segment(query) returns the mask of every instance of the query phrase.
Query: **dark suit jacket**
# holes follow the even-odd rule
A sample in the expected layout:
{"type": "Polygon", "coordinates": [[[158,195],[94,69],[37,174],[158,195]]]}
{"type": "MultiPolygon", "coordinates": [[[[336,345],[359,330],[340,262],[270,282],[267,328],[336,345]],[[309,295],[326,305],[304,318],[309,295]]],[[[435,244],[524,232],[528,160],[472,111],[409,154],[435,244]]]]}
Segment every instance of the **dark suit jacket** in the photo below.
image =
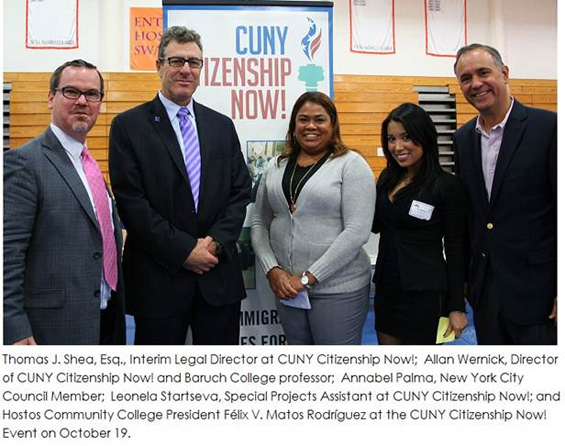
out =
{"type": "Polygon", "coordinates": [[[219,306],[237,302],[245,298],[245,291],[237,254],[236,244],[245,216],[250,197],[251,182],[233,123],[229,118],[199,104],[193,104],[197,123],[202,163],[198,214],[195,213],[193,198],[180,147],[165,109],[157,95],[154,100],[136,107],[117,116],[112,123],[110,134],[110,175],[119,210],[127,232],[124,256],[124,274],[126,285],[126,305],[128,313],[143,317],[168,317],[188,308],[197,285],[208,304],[219,306]],[[183,268],[183,263],[196,244],[197,239],[208,234],[225,248],[225,255],[211,271],[202,275],[197,275],[183,268]]]}
{"type": "Polygon", "coordinates": [[[557,294],[556,268],[557,246],[557,115],[552,112],[526,107],[515,100],[512,110],[506,125],[496,167],[490,202],[485,188],[481,164],[481,136],[475,131],[476,118],[466,124],[457,131],[454,138],[456,171],[467,189],[470,201],[470,216],[469,220],[471,249],[470,278],[470,302],[474,306],[480,303],[485,271],[490,262],[501,303],[508,317],[517,324],[534,324],[547,321],[557,294]]]}
{"type": "Polygon", "coordinates": [[[395,200],[393,207],[394,219],[384,219],[380,212],[383,200],[389,200],[388,192],[377,187],[377,200],[373,228],[373,232],[380,233],[378,255],[375,270],[374,281],[378,287],[382,281],[385,258],[390,243],[394,241],[398,259],[398,273],[403,291],[439,291],[445,293],[444,312],[457,311],[466,311],[463,294],[465,277],[465,241],[466,211],[467,203],[464,189],[458,178],[443,171],[436,181],[432,190],[418,188],[395,200]],[[408,215],[414,199],[435,206],[430,220],[424,220],[408,215]]]}
{"type": "MultiPolygon", "coordinates": [[[[100,289],[102,273],[102,240],[95,214],[86,190],[63,147],[51,130],[47,131],[18,149],[4,153],[4,344],[10,344],[33,335],[38,344],[98,344],[100,337],[100,289]]],[[[117,292],[112,295],[115,324],[111,336],[115,344],[125,344],[125,311],[123,285],[120,267],[117,292]]],[[[117,250],[121,252],[121,227],[114,207],[113,214],[117,250]]]]}

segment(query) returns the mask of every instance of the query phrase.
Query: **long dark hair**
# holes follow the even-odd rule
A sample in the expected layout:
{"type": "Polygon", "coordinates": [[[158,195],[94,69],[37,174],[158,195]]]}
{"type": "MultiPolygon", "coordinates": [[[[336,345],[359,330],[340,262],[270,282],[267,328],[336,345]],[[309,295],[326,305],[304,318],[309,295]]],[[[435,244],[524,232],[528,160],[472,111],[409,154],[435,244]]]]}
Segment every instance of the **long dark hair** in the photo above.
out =
{"type": "Polygon", "coordinates": [[[322,106],[329,115],[333,131],[331,139],[329,143],[329,150],[331,153],[331,157],[337,157],[346,153],[349,149],[341,139],[337,110],[332,100],[326,94],[319,92],[305,92],[297,99],[293,107],[290,119],[289,126],[286,136],[286,141],[285,148],[278,159],[279,163],[281,159],[298,156],[301,149],[295,136],[296,126],[296,119],[298,112],[303,105],[308,102],[314,103],[322,106]]]}
{"type": "Polygon", "coordinates": [[[398,192],[396,196],[401,196],[416,188],[423,186],[425,188],[433,186],[436,179],[442,171],[439,161],[439,154],[437,140],[437,131],[432,120],[426,111],[418,105],[411,103],[404,103],[391,111],[382,124],[381,131],[381,145],[387,161],[387,166],[381,174],[377,183],[379,190],[390,192],[406,175],[407,169],[400,166],[392,156],[388,148],[388,125],[392,121],[402,124],[409,137],[413,142],[422,147],[423,155],[417,173],[410,184],[398,192]]]}

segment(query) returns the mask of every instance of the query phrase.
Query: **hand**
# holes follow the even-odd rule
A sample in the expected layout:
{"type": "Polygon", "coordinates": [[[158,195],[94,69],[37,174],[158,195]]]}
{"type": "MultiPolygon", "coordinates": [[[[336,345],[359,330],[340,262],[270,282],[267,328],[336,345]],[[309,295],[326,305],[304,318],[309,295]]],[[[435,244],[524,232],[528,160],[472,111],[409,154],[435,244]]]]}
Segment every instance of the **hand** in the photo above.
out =
{"type": "Polygon", "coordinates": [[[279,267],[275,267],[268,272],[267,276],[271,288],[276,296],[281,299],[286,298],[292,298],[296,297],[299,291],[305,288],[300,282],[300,278],[298,276],[294,276],[279,267]]]}
{"type": "MultiPolygon", "coordinates": [[[[205,272],[208,272],[218,264],[218,258],[210,252],[210,245],[214,245],[213,240],[210,236],[207,236],[203,239],[198,239],[197,243],[186,259],[183,266],[197,274],[201,275],[205,272]]],[[[215,245],[213,248],[215,253],[215,245]]]]}
{"type": "MultiPolygon", "coordinates": [[[[216,257],[218,257],[216,251],[217,246],[214,240],[212,239],[210,240],[212,241],[208,244],[207,249],[209,253],[216,257]]],[[[210,238],[212,237],[207,236],[210,238]]]]}
{"type": "Polygon", "coordinates": [[[556,325],[557,323],[557,296],[554,300],[554,305],[552,310],[549,316],[549,319],[553,319],[556,325]]]}
{"type": "Polygon", "coordinates": [[[14,343],[13,345],[37,345],[35,341],[33,336],[21,340],[14,343]]]}
{"type": "Polygon", "coordinates": [[[459,338],[464,329],[468,325],[468,321],[465,314],[457,311],[452,311],[449,315],[449,323],[447,329],[443,335],[445,339],[447,337],[454,331],[455,333],[455,338],[459,338]]]}

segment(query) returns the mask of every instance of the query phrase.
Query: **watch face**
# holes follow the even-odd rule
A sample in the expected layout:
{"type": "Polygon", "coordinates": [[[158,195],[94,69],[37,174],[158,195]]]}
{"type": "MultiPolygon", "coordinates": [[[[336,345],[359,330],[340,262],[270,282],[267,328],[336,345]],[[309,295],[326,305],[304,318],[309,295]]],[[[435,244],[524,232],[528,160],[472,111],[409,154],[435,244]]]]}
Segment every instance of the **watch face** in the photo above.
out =
{"type": "Polygon", "coordinates": [[[301,279],[301,283],[304,285],[308,285],[308,283],[309,281],[307,276],[302,276],[301,279]]]}

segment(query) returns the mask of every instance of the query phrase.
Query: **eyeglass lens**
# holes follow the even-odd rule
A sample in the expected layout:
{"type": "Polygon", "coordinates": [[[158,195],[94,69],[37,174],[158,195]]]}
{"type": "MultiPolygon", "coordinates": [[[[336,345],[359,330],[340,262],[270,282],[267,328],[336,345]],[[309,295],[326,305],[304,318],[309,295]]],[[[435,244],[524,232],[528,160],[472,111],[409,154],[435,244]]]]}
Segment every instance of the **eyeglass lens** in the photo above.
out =
{"type": "Polygon", "coordinates": [[[196,68],[194,69],[201,68],[203,64],[203,63],[202,59],[194,58],[185,59],[180,57],[171,57],[167,59],[170,66],[178,68],[183,67],[185,63],[188,63],[191,68],[196,68]]]}
{"type": "Polygon", "coordinates": [[[100,101],[102,97],[101,93],[95,90],[89,90],[84,92],[74,88],[75,87],[65,87],[61,89],[63,96],[69,99],[78,99],[82,95],[84,95],[87,101],[94,102],[100,101]]]}

